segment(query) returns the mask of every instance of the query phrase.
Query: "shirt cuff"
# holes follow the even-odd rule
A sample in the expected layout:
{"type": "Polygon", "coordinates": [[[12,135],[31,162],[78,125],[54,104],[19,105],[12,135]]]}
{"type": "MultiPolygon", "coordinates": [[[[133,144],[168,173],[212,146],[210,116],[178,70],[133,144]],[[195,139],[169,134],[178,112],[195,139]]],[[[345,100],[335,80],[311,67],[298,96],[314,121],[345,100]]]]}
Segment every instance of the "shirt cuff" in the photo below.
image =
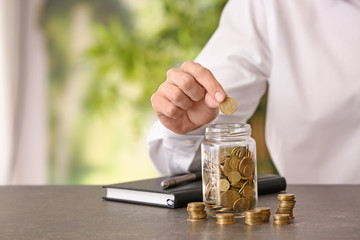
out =
{"type": "Polygon", "coordinates": [[[201,143],[204,138],[204,134],[206,126],[200,127],[186,134],[177,134],[168,129],[162,125],[160,121],[158,121],[158,129],[166,141],[164,141],[164,147],[173,151],[173,155],[172,164],[170,164],[170,170],[172,174],[179,174],[189,172],[189,167],[192,165],[199,165],[193,162],[200,162],[202,159],[197,159],[199,155],[198,152],[200,148],[201,143]]]}

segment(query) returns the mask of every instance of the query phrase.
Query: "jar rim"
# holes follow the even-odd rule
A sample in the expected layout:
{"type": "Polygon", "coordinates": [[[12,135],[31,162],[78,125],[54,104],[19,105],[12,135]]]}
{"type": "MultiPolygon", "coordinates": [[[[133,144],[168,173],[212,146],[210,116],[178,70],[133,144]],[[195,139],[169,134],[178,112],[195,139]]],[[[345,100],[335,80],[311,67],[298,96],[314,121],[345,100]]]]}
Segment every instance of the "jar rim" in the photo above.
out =
{"type": "Polygon", "coordinates": [[[213,124],[209,124],[206,128],[205,133],[208,134],[214,133],[225,134],[251,134],[251,128],[250,124],[244,123],[215,123],[213,124]]]}

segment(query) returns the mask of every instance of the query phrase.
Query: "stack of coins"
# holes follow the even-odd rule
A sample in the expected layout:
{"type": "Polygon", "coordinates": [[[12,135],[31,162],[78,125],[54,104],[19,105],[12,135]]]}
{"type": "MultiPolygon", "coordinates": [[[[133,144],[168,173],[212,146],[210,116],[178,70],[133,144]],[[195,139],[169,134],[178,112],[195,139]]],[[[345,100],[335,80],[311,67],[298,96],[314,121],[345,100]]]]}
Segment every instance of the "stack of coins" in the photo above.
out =
{"type": "Polygon", "coordinates": [[[230,213],[218,213],[220,214],[216,214],[216,224],[234,224],[236,223],[235,219],[234,214],[230,213]]]}
{"type": "Polygon", "coordinates": [[[292,219],[294,218],[293,211],[293,210],[295,206],[295,195],[293,194],[287,193],[289,194],[279,194],[277,198],[280,201],[276,213],[281,214],[289,214],[290,218],[292,219]]]}
{"type": "Polygon", "coordinates": [[[258,210],[254,209],[255,210],[248,210],[244,212],[245,220],[245,224],[250,225],[259,225],[263,223],[263,217],[261,211],[262,210],[258,210]]]}
{"type": "Polygon", "coordinates": [[[206,221],[207,215],[205,211],[205,206],[203,202],[193,202],[188,204],[187,209],[189,216],[188,221],[194,222],[199,221],[206,221]]]}
{"type": "Polygon", "coordinates": [[[289,224],[290,222],[290,215],[288,214],[274,214],[274,224],[280,225],[289,224]]]}
{"type": "Polygon", "coordinates": [[[262,217],[262,221],[265,222],[269,222],[270,216],[271,214],[270,207],[258,207],[254,209],[260,211],[262,217]]]}

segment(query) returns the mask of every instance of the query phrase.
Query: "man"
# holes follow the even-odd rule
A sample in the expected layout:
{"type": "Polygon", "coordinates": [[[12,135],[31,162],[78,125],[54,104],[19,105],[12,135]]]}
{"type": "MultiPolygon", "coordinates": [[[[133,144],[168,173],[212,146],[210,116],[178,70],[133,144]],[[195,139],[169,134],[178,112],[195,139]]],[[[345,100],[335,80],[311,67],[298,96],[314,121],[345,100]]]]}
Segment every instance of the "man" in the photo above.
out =
{"type": "Polygon", "coordinates": [[[187,172],[201,168],[199,148],[204,135],[204,126],[210,122],[245,122],[252,116],[268,84],[268,100],[266,122],[266,140],[270,154],[280,174],[286,177],[289,183],[360,183],[360,26],[360,3],[355,0],[315,0],[289,1],[267,0],[232,0],[225,6],[218,28],[195,62],[187,61],[179,68],[173,68],[168,71],[166,80],[152,97],[152,105],[159,119],[154,125],[149,136],[149,153],[158,170],[165,175],[187,172]],[[218,106],[228,96],[235,98],[238,104],[238,110],[234,115],[226,116],[218,113],[218,106]]]}

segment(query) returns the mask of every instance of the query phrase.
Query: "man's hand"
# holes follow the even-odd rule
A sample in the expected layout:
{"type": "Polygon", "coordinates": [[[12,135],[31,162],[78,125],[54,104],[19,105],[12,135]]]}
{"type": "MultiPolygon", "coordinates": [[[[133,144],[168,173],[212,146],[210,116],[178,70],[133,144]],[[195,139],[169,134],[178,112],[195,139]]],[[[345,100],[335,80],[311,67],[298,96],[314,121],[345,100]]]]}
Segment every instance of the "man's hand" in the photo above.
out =
{"type": "Polygon", "coordinates": [[[167,73],[167,78],[165,82],[161,84],[157,91],[152,95],[151,100],[153,108],[162,124],[175,133],[180,134],[184,134],[214,120],[218,114],[219,104],[225,100],[226,94],[224,90],[210,71],[199,64],[191,61],[187,61],[182,65],[180,69],[176,68],[170,69],[167,73]]]}

